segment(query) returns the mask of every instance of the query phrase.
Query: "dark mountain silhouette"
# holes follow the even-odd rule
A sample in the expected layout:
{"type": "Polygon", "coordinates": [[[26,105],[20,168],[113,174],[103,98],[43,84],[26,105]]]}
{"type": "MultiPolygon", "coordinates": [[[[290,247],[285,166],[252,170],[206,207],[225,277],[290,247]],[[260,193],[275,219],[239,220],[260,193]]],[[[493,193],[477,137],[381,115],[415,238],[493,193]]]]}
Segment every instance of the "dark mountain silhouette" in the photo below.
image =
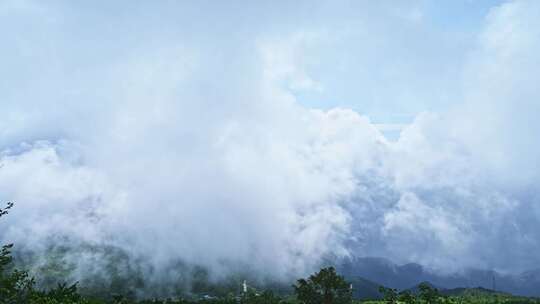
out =
{"type": "Polygon", "coordinates": [[[496,295],[510,295],[510,294],[494,290],[481,287],[478,287],[474,288],[463,288],[445,289],[440,291],[441,294],[449,296],[466,296],[464,295],[473,296],[496,295]]]}
{"type": "Polygon", "coordinates": [[[348,280],[353,286],[353,296],[355,299],[368,300],[379,300],[383,298],[382,294],[378,291],[381,284],[359,277],[355,277],[353,278],[348,278],[348,280]]]}
{"type": "Polygon", "coordinates": [[[338,269],[347,279],[362,278],[372,282],[400,290],[409,289],[413,286],[417,286],[420,282],[429,282],[440,289],[451,289],[462,288],[466,289],[477,288],[481,288],[485,290],[495,290],[516,295],[529,296],[540,296],[540,269],[528,271],[518,275],[510,275],[502,274],[492,270],[472,269],[468,269],[459,273],[449,274],[438,274],[427,269],[421,265],[413,263],[401,265],[396,264],[389,260],[383,258],[365,257],[354,257],[343,260],[339,265],[338,269]]]}

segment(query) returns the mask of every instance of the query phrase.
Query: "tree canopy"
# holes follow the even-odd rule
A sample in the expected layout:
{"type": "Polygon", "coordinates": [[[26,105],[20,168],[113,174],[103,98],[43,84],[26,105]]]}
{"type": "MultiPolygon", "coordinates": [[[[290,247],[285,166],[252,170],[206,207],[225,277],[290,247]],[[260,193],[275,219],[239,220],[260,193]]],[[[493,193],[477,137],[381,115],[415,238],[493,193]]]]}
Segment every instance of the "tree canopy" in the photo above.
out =
{"type": "Polygon", "coordinates": [[[300,279],[293,286],[298,300],[306,304],[349,304],[352,300],[352,291],[349,285],[342,276],[338,275],[334,267],[327,267],[312,275],[307,279],[300,279]]]}

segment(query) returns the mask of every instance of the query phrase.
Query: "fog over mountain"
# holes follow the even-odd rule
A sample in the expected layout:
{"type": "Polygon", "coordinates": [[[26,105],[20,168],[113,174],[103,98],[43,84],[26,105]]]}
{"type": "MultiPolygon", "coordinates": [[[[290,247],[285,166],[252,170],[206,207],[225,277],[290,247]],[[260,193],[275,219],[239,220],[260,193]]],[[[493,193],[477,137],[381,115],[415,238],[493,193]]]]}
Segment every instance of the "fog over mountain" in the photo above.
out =
{"type": "Polygon", "coordinates": [[[312,271],[325,260],[370,256],[382,257],[401,264],[417,262],[436,274],[448,274],[474,268],[514,275],[540,266],[540,119],[540,1],[491,2],[485,7],[467,2],[444,5],[462,22],[441,19],[433,1],[413,1],[405,5],[387,1],[243,2],[127,2],[5,1],[0,3],[0,202],[15,201],[13,212],[0,223],[0,242],[14,242],[19,252],[33,253],[35,269],[46,263],[53,246],[72,248],[63,258],[75,279],[106,269],[99,248],[116,248],[128,256],[126,263],[151,280],[176,280],[179,274],[169,269],[180,262],[207,267],[216,278],[247,269],[263,276],[286,279],[312,271]],[[398,129],[399,136],[393,141],[385,132],[398,129]]]}
{"type": "MultiPolygon", "coordinates": [[[[538,287],[540,283],[540,270],[538,269],[516,274],[506,274],[491,270],[473,268],[463,269],[454,273],[437,273],[419,264],[411,263],[399,265],[382,258],[363,257],[365,258],[346,258],[339,267],[339,271],[349,279],[353,284],[359,298],[367,296],[369,290],[365,285],[366,280],[376,287],[380,285],[386,286],[400,290],[414,290],[421,282],[426,282],[439,289],[444,293],[466,289],[483,288],[489,291],[495,291],[524,296],[540,296],[540,291],[538,287]]],[[[377,293],[372,292],[371,297],[376,297],[377,293]]]]}

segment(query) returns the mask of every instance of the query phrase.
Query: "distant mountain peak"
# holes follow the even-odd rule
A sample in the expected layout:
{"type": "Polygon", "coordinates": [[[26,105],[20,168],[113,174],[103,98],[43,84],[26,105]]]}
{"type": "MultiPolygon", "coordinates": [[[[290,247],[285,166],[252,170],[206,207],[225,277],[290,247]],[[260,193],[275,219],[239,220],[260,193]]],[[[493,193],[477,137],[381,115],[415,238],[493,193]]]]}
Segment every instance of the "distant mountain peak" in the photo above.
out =
{"type": "Polygon", "coordinates": [[[469,269],[459,272],[449,274],[439,273],[427,269],[420,264],[414,263],[410,263],[398,265],[387,259],[376,257],[352,257],[342,261],[341,267],[338,265],[338,270],[348,278],[362,278],[382,285],[400,290],[410,289],[412,286],[416,286],[422,282],[427,282],[436,288],[450,290],[460,288],[464,290],[475,290],[478,292],[487,292],[494,289],[498,290],[492,292],[504,292],[517,295],[530,296],[540,296],[540,269],[536,269],[524,272],[518,275],[510,275],[499,273],[493,270],[486,270],[474,268],[469,269]]]}

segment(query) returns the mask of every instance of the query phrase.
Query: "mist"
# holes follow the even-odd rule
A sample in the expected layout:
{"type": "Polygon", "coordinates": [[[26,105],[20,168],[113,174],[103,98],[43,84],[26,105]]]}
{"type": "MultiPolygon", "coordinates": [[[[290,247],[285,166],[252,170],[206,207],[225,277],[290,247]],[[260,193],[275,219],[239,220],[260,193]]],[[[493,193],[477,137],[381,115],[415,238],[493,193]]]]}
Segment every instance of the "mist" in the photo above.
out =
{"type": "Polygon", "coordinates": [[[73,248],[63,258],[75,279],[102,270],[100,248],[116,248],[126,254],[129,265],[150,280],[176,280],[178,274],[167,272],[177,262],[205,267],[217,278],[247,269],[266,278],[286,279],[310,272],[327,260],[355,256],[382,256],[401,263],[416,262],[440,272],[451,272],[473,267],[515,273],[537,267],[540,262],[539,132],[540,4],[534,1],[513,1],[495,4],[468,18],[475,21],[468,30],[433,23],[429,6],[422,2],[393,6],[385,2],[310,2],[269,4],[162,2],[157,4],[101,3],[92,6],[67,2],[1,1],[0,6],[0,67],[0,201],[15,201],[15,209],[1,222],[0,241],[15,243],[18,251],[34,253],[35,270],[48,261],[44,253],[59,245],[73,248]],[[395,141],[385,134],[384,124],[401,123],[395,141]],[[411,119],[395,122],[396,111],[411,119]]]}

